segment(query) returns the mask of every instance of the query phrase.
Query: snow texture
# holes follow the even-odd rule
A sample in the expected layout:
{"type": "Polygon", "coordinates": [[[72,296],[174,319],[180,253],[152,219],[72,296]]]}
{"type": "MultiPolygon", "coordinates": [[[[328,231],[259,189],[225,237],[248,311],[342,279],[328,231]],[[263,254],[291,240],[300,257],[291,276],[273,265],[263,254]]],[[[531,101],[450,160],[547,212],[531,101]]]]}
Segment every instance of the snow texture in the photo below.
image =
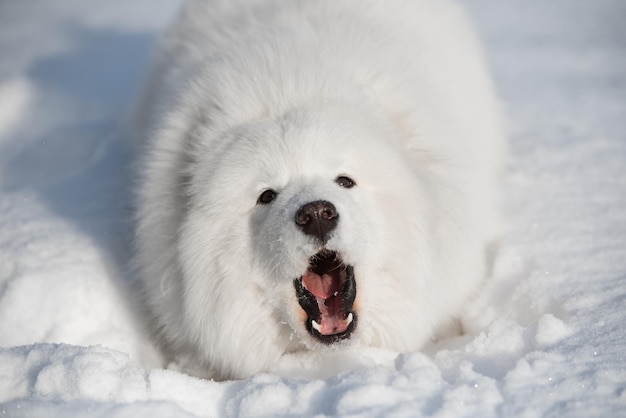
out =
{"type": "Polygon", "coordinates": [[[243,381],[215,382],[193,378],[173,370],[149,367],[156,359],[138,320],[131,278],[127,271],[130,237],[128,180],[131,157],[122,127],[158,34],[176,12],[178,0],[0,1],[0,356],[0,416],[15,417],[365,416],[448,417],[626,416],[626,24],[626,4],[621,0],[562,0],[464,1],[483,39],[511,125],[511,159],[506,180],[507,233],[493,255],[493,283],[475,309],[476,327],[466,336],[433,344],[423,352],[399,354],[390,367],[372,366],[318,380],[280,378],[264,373],[243,381]]]}

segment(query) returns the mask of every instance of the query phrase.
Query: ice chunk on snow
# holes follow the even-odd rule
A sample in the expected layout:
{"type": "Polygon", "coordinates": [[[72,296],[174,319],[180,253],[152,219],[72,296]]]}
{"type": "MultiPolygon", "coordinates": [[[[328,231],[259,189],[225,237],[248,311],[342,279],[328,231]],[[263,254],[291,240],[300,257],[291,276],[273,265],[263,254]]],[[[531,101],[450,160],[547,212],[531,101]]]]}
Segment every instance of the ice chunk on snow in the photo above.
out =
{"type": "Polygon", "coordinates": [[[563,321],[555,317],[553,314],[548,313],[540,316],[537,326],[537,331],[535,337],[535,341],[538,348],[544,348],[554,344],[572,334],[572,330],[563,321]]]}

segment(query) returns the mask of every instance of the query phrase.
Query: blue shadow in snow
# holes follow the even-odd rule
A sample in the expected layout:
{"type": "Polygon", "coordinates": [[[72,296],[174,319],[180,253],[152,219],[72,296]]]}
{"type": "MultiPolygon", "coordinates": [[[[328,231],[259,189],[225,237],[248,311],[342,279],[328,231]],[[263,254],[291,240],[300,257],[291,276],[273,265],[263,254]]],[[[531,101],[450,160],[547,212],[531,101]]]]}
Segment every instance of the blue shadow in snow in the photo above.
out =
{"type": "MultiPolygon", "coordinates": [[[[72,49],[64,53],[46,57],[33,63],[27,75],[39,93],[37,105],[32,108],[25,124],[56,117],[54,106],[62,106],[60,119],[42,134],[28,138],[28,144],[16,144],[22,148],[6,164],[7,189],[34,190],[51,211],[70,222],[102,251],[108,276],[132,309],[139,310],[133,282],[128,271],[131,232],[131,143],[123,128],[131,105],[140,86],[155,42],[154,34],[71,28],[69,32],[75,43],[72,49]]],[[[25,125],[24,133],[36,132],[25,125]]]]}
{"type": "Polygon", "coordinates": [[[28,73],[30,79],[64,93],[81,103],[91,103],[109,106],[126,106],[142,77],[155,40],[155,35],[144,33],[129,33],[103,30],[98,31],[82,28],[69,29],[70,37],[79,43],[66,54],[48,57],[36,63],[28,73]]]}

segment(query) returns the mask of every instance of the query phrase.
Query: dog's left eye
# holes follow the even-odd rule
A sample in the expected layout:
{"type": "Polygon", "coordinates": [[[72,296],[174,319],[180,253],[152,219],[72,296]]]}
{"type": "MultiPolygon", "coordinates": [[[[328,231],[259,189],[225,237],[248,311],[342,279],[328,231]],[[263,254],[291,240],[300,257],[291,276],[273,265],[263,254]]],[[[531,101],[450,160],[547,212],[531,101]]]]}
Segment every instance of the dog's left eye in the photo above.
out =
{"type": "Polygon", "coordinates": [[[260,194],[257,201],[258,204],[268,204],[272,202],[276,197],[278,193],[271,189],[267,189],[260,194]]]}
{"type": "Polygon", "coordinates": [[[340,176],[335,179],[335,182],[340,186],[346,188],[351,188],[355,186],[355,181],[350,178],[346,176],[340,176]]]}

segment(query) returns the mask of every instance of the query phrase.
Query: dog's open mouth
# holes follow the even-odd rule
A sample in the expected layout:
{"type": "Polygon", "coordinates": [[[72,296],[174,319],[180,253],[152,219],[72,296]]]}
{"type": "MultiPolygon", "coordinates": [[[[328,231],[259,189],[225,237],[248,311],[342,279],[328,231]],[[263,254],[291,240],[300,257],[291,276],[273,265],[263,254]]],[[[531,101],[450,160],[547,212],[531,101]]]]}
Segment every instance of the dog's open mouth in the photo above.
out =
{"type": "Polygon", "coordinates": [[[356,284],[353,267],[349,265],[345,265],[336,252],[324,250],[311,257],[307,271],[299,278],[293,280],[299,304],[307,315],[306,328],[309,333],[323,343],[330,344],[348,338],[356,326],[356,313],[352,311],[356,293],[356,284]]]}

